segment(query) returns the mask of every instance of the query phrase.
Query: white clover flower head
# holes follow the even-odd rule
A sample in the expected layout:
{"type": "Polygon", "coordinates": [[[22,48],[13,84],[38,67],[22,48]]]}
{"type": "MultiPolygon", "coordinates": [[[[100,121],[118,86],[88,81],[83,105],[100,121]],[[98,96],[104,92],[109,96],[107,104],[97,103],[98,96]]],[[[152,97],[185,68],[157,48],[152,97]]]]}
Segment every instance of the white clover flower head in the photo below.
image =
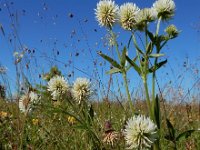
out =
{"type": "Polygon", "coordinates": [[[166,33],[168,34],[169,38],[174,38],[178,36],[179,32],[176,27],[176,26],[172,24],[173,25],[169,25],[165,30],[166,33]]]}
{"type": "Polygon", "coordinates": [[[136,18],[136,25],[139,30],[143,30],[148,23],[153,21],[156,20],[157,15],[157,11],[156,13],[155,9],[151,8],[145,8],[141,10],[137,13],[136,18]]]}
{"type": "Polygon", "coordinates": [[[140,9],[135,5],[137,4],[130,3],[126,3],[122,5],[121,4],[119,11],[119,17],[120,23],[123,29],[124,28],[126,30],[132,30],[134,27],[136,20],[135,22],[135,17],[137,13],[138,13],[140,9]]]}
{"type": "Polygon", "coordinates": [[[114,1],[110,0],[101,0],[101,2],[100,0],[98,4],[97,2],[97,8],[95,9],[95,13],[97,21],[98,21],[100,26],[104,26],[107,27],[112,28],[112,27],[117,20],[118,10],[119,10],[118,5],[116,5],[114,1]]]}
{"type": "Polygon", "coordinates": [[[80,104],[82,100],[88,99],[91,95],[92,94],[91,83],[87,78],[77,78],[74,83],[73,85],[72,92],[73,96],[78,102],[80,104]]]}
{"type": "Polygon", "coordinates": [[[56,76],[52,78],[51,78],[49,82],[48,83],[48,91],[50,91],[52,96],[53,100],[57,100],[64,94],[69,90],[69,85],[67,81],[66,81],[64,77],[60,76],[56,76]]]}
{"type": "Polygon", "coordinates": [[[39,95],[32,91],[29,93],[30,102],[31,101],[33,103],[37,103],[40,99],[39,95]]]}
{"type": "Polygon", "coordinates": [[[151,148],[151,146],[157,138],[157,134],[156,129],[157,131],[157,126],[149,119],[151,118],[146,118],[146,117],[142,115],[137,115],[139,116],[134,116],[130,119],[129,119],[125,128],[125,129],[124,133],[126,142],[128,146],[128,148],[133,149],[147,149],[151,148]]]}
{"type": "Polygon", "coordinates": [[[24,95],[23,94],[19,100],[19,107],[20,111],[25,112],[29,110],[30,108],[30,104],[29,106],[30,100],[27,94],[24,95]]]}
{"type": "Polygon", "coordinates": [[[31,91],[30,93],[27,93],[21,96],[21,98],[19,100],[19,108],[22,112],[26,112],[31,111],[32,107],[32,104],[37,103],[38,103],[38,102],[40,99],[38,95],[39,94],[35,94],[37,93],[31,91]]]}
{"type": "Polygon", "coordinates": [[[175,10],[175,4],[173,0],[158,0],[153,4],[153,8],[157,11],[158,17],[159,19],[161,16],[162,20],[167,20],[173,17],[175,10]]]}

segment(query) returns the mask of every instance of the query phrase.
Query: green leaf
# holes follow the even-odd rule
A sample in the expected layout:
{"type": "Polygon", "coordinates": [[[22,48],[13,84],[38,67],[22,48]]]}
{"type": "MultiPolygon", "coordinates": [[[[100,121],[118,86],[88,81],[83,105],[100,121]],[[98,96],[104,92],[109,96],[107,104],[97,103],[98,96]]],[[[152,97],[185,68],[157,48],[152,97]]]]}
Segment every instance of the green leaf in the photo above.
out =
{"type": "Polygon", "coordinates": [[[116,62],[118,61],[116,61],[110,57],[100,52],[98,52],[99,55],[109,62],[111,63],[109,64],[111,64],[116,68],[121,69],[121,66],[116,62]]]}
{"type": "Polygon", "coordinates": [[[121,73],[121,70],[117,68],[112,68],[112,69],[106,72],[106,74],[110,74],[121,73]]]}
{"type": "Polygon", "coordinates": [[[148,54],[152,53],[153,49],[153,45],[152,42],[149,42],[146,48],[146,53],[148,54]]]}
{"type": "Polygon", "coordinates": [[[141,74],[141,70],[139,66],[127,56],[126,57],[127,61],[132,65],[130,66],[134,66],[133,67],[137,72],[140,76],[141,74]]]}
{"type": "Polygon", "coordinates": [[[90,125],[93,120],[94,116],[94,111],[92,105],[91,105],[88,112],[89,117],[88,115],[88,121],[90,125]]]}
{"type": "Polygon", "coordinates": [[[165,137],[167,138],[168,136],[168,140],[173,141],[175,140],[175,130],[173,126],[169,120],[170,119],[166,119],[167,125],[169,132],[169,134],[165,137]]]}
{"type": "Polygon", "coordinates": [[[93,120],[94,116],[94,111],[92,105],[91,105],[89,110],[89,114],[92,120],[93,120]]]}
{"type": "Polygon", "coordinates": [[[136,48],[137,51],[144,56],[144,53],[143,52],[138,46],[135,38],[133,38],[134,44],[136,48]]]}
{"type": "Polygon", "coordinates": [[[3,35],[4,37],[5,35],[5,34],[2,24],[0,24],[1,31],[3,35]]]}
{"type": "Polygon", "coordinates": [[[149,31],[147,29],[147,34],[152,42],[154,43],[155,41],[154,35],[149,31]]]}
{"type": "Polygon", "coordinates": [[[121,58],[121,67],[124,67],[125,65],[126,59],[126,55],[127,51],[126,47],[124,47],[121,58]]]}
{"type": "Polygon", "coordinates": [[[156,58],[164,56],[164,54],[163,54],[157,53],[159,54],[150,54],[149,57],[154,58],[156,58]]]}
{"type": "Polygon", "coordinates": [[[156,97],[153,102],[153,109],[154,117],[156,118],[154,118],[158,128],[159,130],[160,128],[161,121],[160,116],[160,102],[157,94],[156,97]]]}
{"type": "Polygon", "coordinates": [[[150,73],[154,72],[160,68],[167,63],[167,59],[163,61],[158,63],[154,66],[152,66],[149,70],[150,73]]]}
{"type": "Polygon", "coordinates": [[[186,131],[185,131],[181,133],[176,137],[176,141],[180,140],[181,138],[185,138],[185,139],[189,137],[189,135],[190,137],[192,133],[198,130],[188,130],[186,131]]]}

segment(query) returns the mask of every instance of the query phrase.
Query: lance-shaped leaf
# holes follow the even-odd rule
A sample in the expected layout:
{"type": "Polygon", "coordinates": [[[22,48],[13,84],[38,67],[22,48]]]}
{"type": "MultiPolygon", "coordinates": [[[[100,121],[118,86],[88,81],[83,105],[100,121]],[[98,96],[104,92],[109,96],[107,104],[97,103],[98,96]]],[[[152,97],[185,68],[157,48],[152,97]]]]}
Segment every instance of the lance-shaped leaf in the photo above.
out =
{"type": "Polygon", "coordinates": [[[176,139],[175,136],[175,130],[173,126],[169,120],[170,119],[166,119],[168,131],[169,132],[168,135],[165,136],[166,139],[172,141],[174,141],[176,139]]]}
{"type": "Polygon", "coordinates": [[[126,55],[126,60],[132,65],[130,66],[134,66],[133,67],[137,72],[140,76],[141,74],[141,70],[139,66],[127,56],[126,55]]]}
{"type": "Polygon", "coordinates": [[[121,58],[121,67],[124,67],[125,65],[126,59],[126,55],[127,51],[126,47],[124,47],[121,58]]]}
{"type": "Polygon", "coordinates": [[[156,58],[164,56],[164,54],[156,53],[158,54],[150,54],[149,57],[154,58],[156,58]]]}
{"type": "Polygon", "coordinates": [[[153,110],[152,110],[154,114],[154,119],[157,125],[158,129],[160,129],[161,120],[160,117],[160,102],[157,94],[156,97],[153,102],[153,106],[152,104],[153,108],[153,110]]]}
{"type": "Polygon", "coordinates": [[[154,66],[152,66],[149,70],[150,73],[154,72],[160,68],[167,63],[167,59],[163,61],[158,63],[154,66]]]}
{"type": "Polygon", "coordinates": [[[121,70],[117,68],[112,68],[112,69],[106,72],[106,74],[110,74],[121,73],[121,70]]]}
{"type": "Polygon", "coordinates": [[[153,45],[152,42],[149,42],[146,48],[146,53],[148,54],[152,53],[153,49],[153,45]]]}
{"type": "Polygon", "coordinates": [[[135,38],[133,38],[134,44],[136,48],[137,51],[144,56],[144,53],[143,52],[138,46],[135,38]]]}
{"type": "Polygon", "coordinates": [[[155,41],[154,35],[149,31],[147,29],[147,34],[152,42],[154,43],[155,41]]]}
{"type": "Polygon", "coordinates": [[[116,62],[118,61],[116,61],[110,57],[100,52],[98,52],[99,55],[109,62],[111,63],[109,64],[111,64],[116,68],[121,69],[121,66],[116,62]]]}
{"type": "Polygon", "coordinates": [[[191,136],[192,133],[198,130],[188,130],[186,131],[185,131],[181,133],[176,137],[176,141],[179,141],[179,139],[184,138],[186,139],[187,138],[190,136],[191,136]]]}

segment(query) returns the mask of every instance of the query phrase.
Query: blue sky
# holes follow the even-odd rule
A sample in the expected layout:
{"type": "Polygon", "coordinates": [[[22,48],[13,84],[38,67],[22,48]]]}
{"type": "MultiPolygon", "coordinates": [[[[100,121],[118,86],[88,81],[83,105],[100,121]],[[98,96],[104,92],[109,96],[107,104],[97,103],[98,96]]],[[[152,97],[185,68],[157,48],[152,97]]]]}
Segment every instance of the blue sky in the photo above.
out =
{"type": "MultiPolygon", "coordinates": [[[[68,78],[72,82],[77,76],[89,77],[93,79],[101,80],[107,87],[109,76],[105,75],[105,71],[108,70],[109,66],[99,66],[105,63],[96,53],[97,50],[100,50],[111,56],[112,52],[103,46],[106,32],[104,28],[99,27],[97,21],[95,20],[94,9],[96,6],[97,0],[75,0],[71,1],[63,0],[19,0],[15,1],[5,0],[1,0],[0,3],[0,20],[5,32],[5,38],[1,33],[0,38],[0,63],[8,68],[7,75],[8,78],[13,87],[15,83],[15,68],[13,54],[15,50],[19,52],[21,51],[18,39],[19,39],[24,47],[25,46],[32,51],[35,50],[35,54],[26,54],[26,57],[23,61],[24,67],[28,62],[30,70],[24,69],[26,74],[30,79],[32,83],[39,82],[38,74],[48,71],[49,67],[57,64],[65,76],[74,73],[74,77],[68,78]],[[14,38],[14,34],[16,34],[13,29],[12,22],[17,30],[18,40],[14,38]],[[57,61],[59,62],[51,61],[53,59],[59,60],[57,61]]],[[[196,63],[196,67],[198,70],[199,64],[198,60],[200,55],[200,36],[194,26],[199,26],[200,22],[200,15],[199,11],[200,1],[198,0],[183,1],[175,0],[176,6],[176,13],[172,21],[162,24],[163,28],[173,22],[181,32],[180,36],[174,40],[170,41],[164,49],[164,51],[169,62],[163,70],[159,72],[159,83],[164,86],[164,85],[171,80],[176,85],[182,84],[186,89],[190,88],[195,81],[199,74],[193,75],[191,71],[186,71],[183,82],[177,77],[184,72],[183,62],[187,60],[188,66],[196,63]],[[167,72],[169,75],[165,76],[167,72]]],[[[151,7],[154,1],[152,0],[137,0],[128,2],[135,2],[140,8],[151,7]]],[[[133,80],[138,77],[134,73],[129,75],[129,76],[133,84],[129,85],[132,89],[140,84],[139,80],[133,80]]],[[[128,34],[120,29],[119,30],[122,34],[120,35],[123,43],[127,41],[127,35],[121,35],[123,34],[128,34]]],[[[129,1],[116,0],[118,5],[129,1]]]]}

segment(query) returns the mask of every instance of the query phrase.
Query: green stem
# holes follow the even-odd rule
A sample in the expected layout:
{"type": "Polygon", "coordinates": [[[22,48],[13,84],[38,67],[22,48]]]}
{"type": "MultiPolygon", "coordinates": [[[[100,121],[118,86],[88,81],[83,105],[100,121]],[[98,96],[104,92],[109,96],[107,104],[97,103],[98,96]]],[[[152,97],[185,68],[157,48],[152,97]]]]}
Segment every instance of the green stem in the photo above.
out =
{"type": "Polygon", "coordinates": [[[132,103],[131,98],[129,91],[128,85],[126,72],[124,72],[123,75],[124,82],[125,84],[126,92],[127,94],[130,107],[131,107],[132,113],[134,113],[134,108],[132,103]]]}
{"type": "Polygon", "coordinates": [[[156,31],[156,36],[158,36],[159,31],[160,27],[160,23],[162,18],[161,16],[158,20],[156,31]]]}
{"type": "Polygon", "coordinates": [[[110,35],[111,33],[112,38],[114,38],[114,43],[115,41],[114,45],[116,46],[116,50],[117,54],[119,60],[121,61],[120,53],[119,50],[118,46],[114,33],[113,34],[112,30],[110,30],[110,35]]]}
{"type": "Polygon", "coordinates": [[[144,77],[143,82],[145,90],[146,99],[147,105],[149,112],[150,118],[153,119],[151,107],[151,103],[149,95],[148,87],[147,80],[147,75],[143,75],[146,77],[144,77]]]}

